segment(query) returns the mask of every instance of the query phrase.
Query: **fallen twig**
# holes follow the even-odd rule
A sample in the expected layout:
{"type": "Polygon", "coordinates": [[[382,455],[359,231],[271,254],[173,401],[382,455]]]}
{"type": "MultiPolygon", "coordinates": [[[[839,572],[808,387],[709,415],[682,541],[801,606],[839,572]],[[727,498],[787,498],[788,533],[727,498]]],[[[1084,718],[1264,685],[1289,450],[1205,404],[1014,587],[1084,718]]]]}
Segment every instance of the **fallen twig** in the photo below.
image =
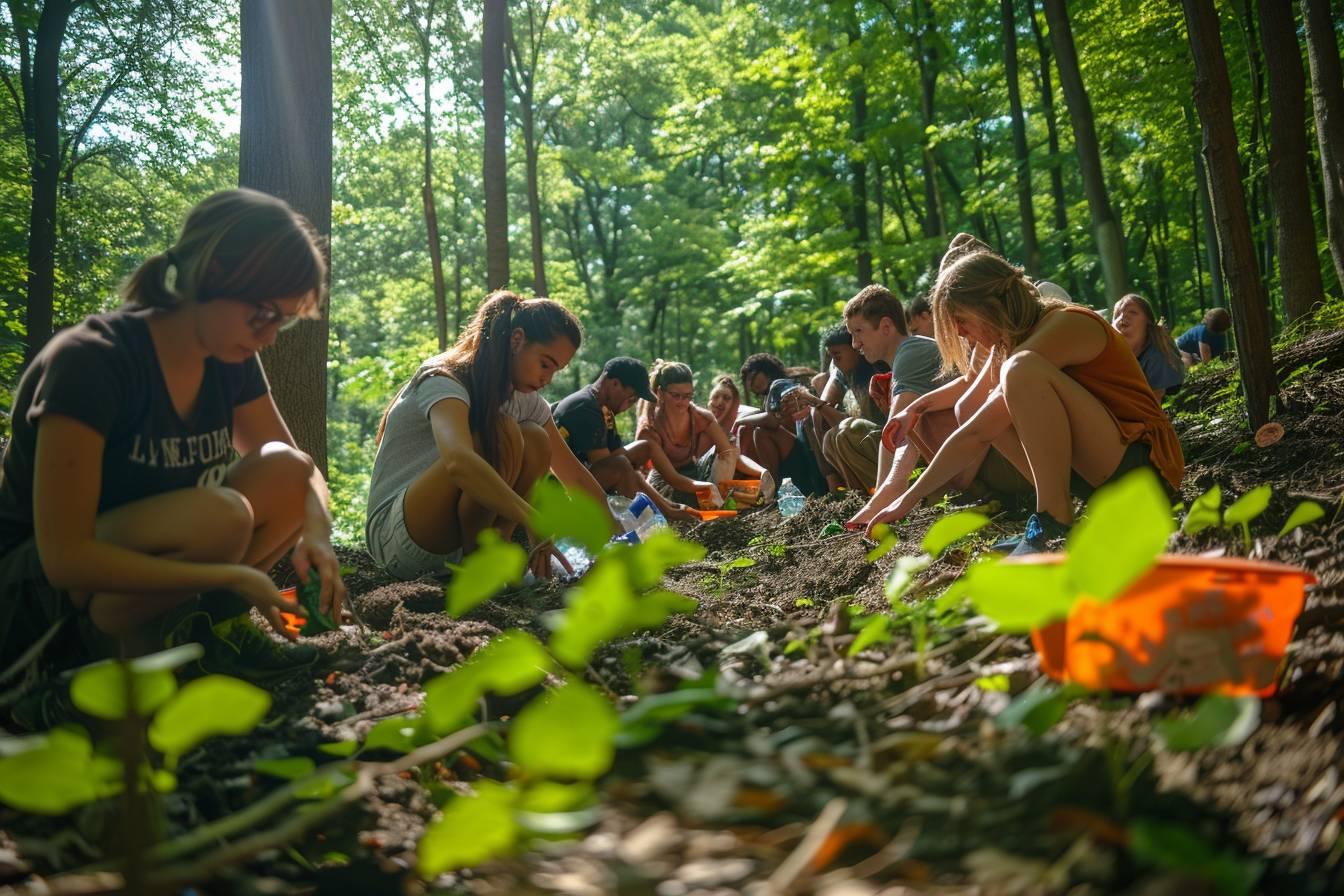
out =
{"type": "Polygon", "coordinates": [[[811,860],[837,826],[847,806],[847,801],[842,797],[835,797],[827,803],[793,852],[776,868],[766,883],[766,892],[772,896],[785,893],[803,872],[811,860]]]}

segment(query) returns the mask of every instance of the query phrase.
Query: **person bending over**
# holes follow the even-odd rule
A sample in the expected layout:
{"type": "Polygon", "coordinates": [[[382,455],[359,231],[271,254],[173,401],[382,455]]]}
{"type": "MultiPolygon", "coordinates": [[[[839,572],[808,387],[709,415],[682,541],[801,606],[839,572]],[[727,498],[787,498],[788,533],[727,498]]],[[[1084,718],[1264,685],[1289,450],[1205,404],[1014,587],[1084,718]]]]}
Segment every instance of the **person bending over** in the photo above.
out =
{"type": "Polygon", "coordinates": [[[551,409],[558,428],[572,452],[587,467],[604,489],[631,498],[642,492],[650,498],[667,519],[684,520],[699,519],[683,506],[669,501],[647,483],[642,472],[650,458],[650,443],[644,439],[623,445],[614,418],[632,407],[637,400],[654,401],[654,395],[650,389],[648,370],[641,361],[630,357],[618,357],[608,360],[596,381],[559,401],[551,409]]]}
{"type": "MultiPolygon", "coordinates": [[[[1095,489],[1133,469],[1147,465],[1155,469],[1171,493],[1177,494],[1185,466],[1177,437],[1123,337],[1092,309],[1042,297],[1019,269],[993,253],[981,251],[964,254],[941,271],[932,299],[944,369],[967,369],[967,342],[993,346],[980,376],[992,383],[984,398],[939,449],[917,481],[871,518],[870,526],[904,519],[922,498],[935,492],[993,446],[1011,460],[1034,485],[1037,509],[1013,547],[1014,554],[1044,550],[1047,539],[1066,534],[1073,521],[1072,491],[1085,499],[1095,489]]],[[[940,406],[938,389],[912,402],[896,416],[906,424],[940,406]]]]}
{"type": "Polygon", "coordinates": [[[869,383],[875,374],[889,370],[887,359],[870,362],[853,346],[851,334],[842,322],[823,334],[823,346],[830,358],[830,377],[811,409],[812,426],[820,436],[822,454],[828,465],[822,471],[837,478],[835,484],[866,491],[875,485],[880,429],[887,416],[869,394],[869,383]],[[847,392],[858,415],[849,415],[845,401],[847,392]]]}
{"type": "Polygon", "coordinates": [[[650,485],[677,501],[689,504],[696,502],[698,492],[716,487],[716,467],[727,479],[736,470],[740,470],[750,478],[760,479],[764,471],[760,466],[742,455],[710,411],[694,403],[693,373],[687,364],[658,359],[651,374],[655,402],[642,401],[639,408],[637,439],[647,443],[654,469],[649,478],[650,485]]]}
{"type": "Polygon", "coordinates": [[[1169,393],[1174,393],[1184,381],[1185,369],[1175,345],[1164,324],[1156,319],[1152,306],[1144,297],[1131,293],[1121,298],[1115,305],[1112,312],[1112,325],[1123,337],[1135,355],[1154,395],[1160,401],[1169,393]]]}
{"type": "MultiPolygon", "coordinates": [[[[605,490],[565,443],[540,392],[571,361],[582,340],[579,321],[559,303],[541,298],[526,300],[501,289],[489,294],[453,347],[426,360],[391,402],[380,427],[367,507],[366,532],[369,554],[387,573],[404,580],[443,571],[446,564],[459,562],[476,548],[481,532],[491,527],[507,540],[519,525],[526,527],[533,510],[527,499],[535,482],[549,470],[567,487],[582,489],[607,509],[605,490]]],[[[554,545],[529,533],[529,570],[538,577],[549,576],[551,556],[568,565],[554,545]]],[[[608,510],[613,534],[621,531],[608,510]]]]}
{"type": "Polygon", "coordinates": [[[173,247],[144,261],[119,289],[125,305],[61,331],[40,351],[17,385],[0,491],[0,662],[9,696],[21,692],[9,715],[20,728],[44,728],[70,710],[55,672],[101,658],[162,649],[166,642],[203,641],[202,669],[253,678],[284,674],[311,663],[318,652],[309,645],[284,648],[252,625],[247,611],[254,606],[275,630],[289,639],[279,611],[302,613],[297,603],[282,596],[266,572],[287,552],[301,581],[320,577],[320,610],[339,616],[347,596],[332,546],[327,486],[310,457],[298,449],[274,403],[257,352],[291,324],[321,315],[326,264],[311,225],[280,200],[254,191],[233,190],[212,195],[192,208],[173,247]]]}
{"type": "Polygon", "coordinates": [[[1187,368],[1222,357],[1226,352],[1226,334],[1231,326],[1230,316],[1226,308],[1212,308],[1205,314],[1202,322],[1187,330],[1177,338],[1176,344],[1181,354],[1182,361],[1187,368]]]}

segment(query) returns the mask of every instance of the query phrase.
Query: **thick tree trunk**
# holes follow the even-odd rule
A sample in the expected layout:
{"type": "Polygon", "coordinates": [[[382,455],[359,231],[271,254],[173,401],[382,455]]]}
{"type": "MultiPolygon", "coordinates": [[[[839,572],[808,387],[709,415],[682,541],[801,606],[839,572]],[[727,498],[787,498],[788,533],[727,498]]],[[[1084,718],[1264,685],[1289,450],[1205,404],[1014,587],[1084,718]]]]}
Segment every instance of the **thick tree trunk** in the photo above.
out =
{"type": "MultiPolygon", "coordinates": [[[[287,0],[282,4],[265,0],[241,0],[241,72],[240,185],[277,195],[310,220],[319,234],[328,238],[331,232],[332,144],[331,0],[287,0]]],[[[310,454],[325,476],[327,469],[326,418],[326,376],[328,317],[304,323],[284,333],[261,355],[277,404],[301,449],[310,454]]]]}
{"type": "Polygon", "coordinates": [[[1335,30],[1338,26],[1333,20],[1330,0],[1301,0],[1312,83],[1314,115],[1321,165],[1329,246],[1338,280],[1344,290],[1344,80],[1335,30]]]}
{"type": "Polygon", "coordinates": [[[1285,317],[1289,323],[1309,313],[1315,305],[1323,301],[1323,290],[1307,177],[1306,139],[1302,124],[1305,119],[1305,83],[1291,0],[1259,0],[1258,7],[1261,35],[1267,67],[1270,110],[1269,179],[1277,218],[1278,250],[1285,317]]]}
{"type": "Polygon", "coordinates": [[[1043,277],[1042,260],[1037,240],[1029,153],[1018,76],[1016,20],[1013,0],[1001,0],[1000,5],[1003,25],[1005,72],[1010,103],[1019,209],[1021,220],[1024,259],[1028,269],[1034,276],[1043,277]]]}
{"type": "Polygon", "coordinates": [[[485,197],[485,221],[487,288],[491,290],[506,287],[509,282],[509,265],[506,158],[505,153],[505,111],[504,82],[505,38],[507,26],[507,0],[485,0],[483,18],[482,63],[484,114],[484,142],[483,181],[485,197]]]}
{"type": "Polygon", "coordinates": [[[1219,240],[1220,257],[1229,292],[1240,369],[1250,423],[1253,431],[1268,421],[1270,396],[1278,389],[1270,348],[1268,303],[1259,273],[1238,162],[1230,86],[1216,12],[1212,0],[1182,0],[1195,69],[1194,102],[1203,126],[1203,153],[1207,164],[1219,240]]]}
{"type": "Polygon", "coordinates": [[[1117,301],[1128,289],[1122,232],[1107,194],[1090,100],[1083,84],[1064,0],[1043,0],[1056,61],[1072,123],[1082,179],[1108,296],[1108,304],[1117,301]]]}
{"type": "Polygon", "coordinates": [[[56,225],[61,158],[59,124],[61,99],[60,56],[70,16],[76,4],[52,0],[44,4],[38,20],[31,69],[25,85],[25,130],[31,142],[29,153],[31,197],[27,262],[27,293],[25,366],[49,340],[53,331],[56,225]]]}

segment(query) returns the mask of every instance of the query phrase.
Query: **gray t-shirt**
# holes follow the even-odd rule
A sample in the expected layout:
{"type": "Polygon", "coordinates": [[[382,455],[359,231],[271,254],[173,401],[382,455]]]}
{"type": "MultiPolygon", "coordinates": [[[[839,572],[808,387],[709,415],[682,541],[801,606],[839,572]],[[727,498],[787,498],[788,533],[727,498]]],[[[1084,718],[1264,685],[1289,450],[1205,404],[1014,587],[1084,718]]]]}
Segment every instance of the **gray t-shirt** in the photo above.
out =
{"type": "Polygon", "coordinates": [[[921,396],[936,387],[941,360],[936,340],[926,337],[915,335],[904,339],[899,346],[891,363],[892,373],[891,396],[893,400],[902,392],[911,392],[921,396]]]}
{"type": "MultiPolygon", "coordinates": [[[[372,519],[381,508],[392,501],[418,476],[440,458],[428,416],[431,408],[444,399],[457,399],[470,407],[471,397],[463,385],[451,376],[436,374],[427,377],[415,386],[404,389],[391,408],[373,466],[365,521],[372,519]]],[[[500,408],[501,413],[521,423],[530,422],[543,426],[552,419],[549,407],[539,392],[515,393],[500,408]]]]}

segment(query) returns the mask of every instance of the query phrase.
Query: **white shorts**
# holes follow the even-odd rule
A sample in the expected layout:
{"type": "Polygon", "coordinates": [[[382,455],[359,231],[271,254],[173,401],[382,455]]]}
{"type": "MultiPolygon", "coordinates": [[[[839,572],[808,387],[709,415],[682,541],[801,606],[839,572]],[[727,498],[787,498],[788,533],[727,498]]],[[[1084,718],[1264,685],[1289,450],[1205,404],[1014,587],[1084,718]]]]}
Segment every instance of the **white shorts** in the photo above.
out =
{"type": "Polygon", "coordinates": [[[380,567],[393,576],[404,581],[415,579],[428,574],[444,575],[448,563],[460,563],[463,555],[461,548],[447,554],[439,554],[425,550],[412,539],[405,524],[404,507],[406,491],[403,490],[371,514],[366,524],[366,538],[369,554],[380,567]]]}

